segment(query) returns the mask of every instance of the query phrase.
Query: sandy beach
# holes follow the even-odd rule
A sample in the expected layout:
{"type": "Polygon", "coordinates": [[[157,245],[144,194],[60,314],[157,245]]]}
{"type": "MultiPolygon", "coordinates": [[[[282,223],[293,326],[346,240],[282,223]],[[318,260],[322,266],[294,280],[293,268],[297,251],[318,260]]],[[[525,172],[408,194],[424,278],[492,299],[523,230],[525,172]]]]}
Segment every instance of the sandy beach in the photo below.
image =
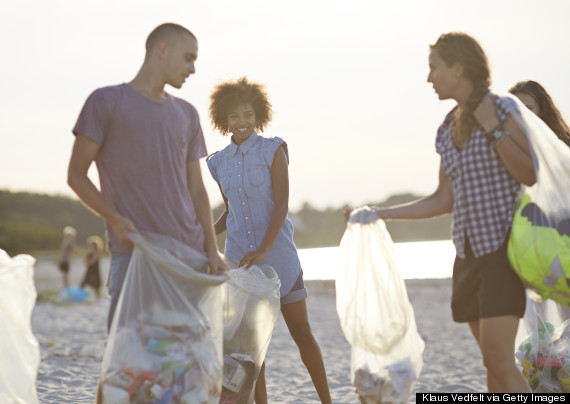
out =
{"type": "MultiPolygon", "coordinates": [[[[41,358],[37,381],[37,389],[40,403],[93,403],[106,337],[106,316],[109,302],[107,298],[87,303],[63,305],[54,303],[44,298],[37,302],[32,315],[32,328],[40,344],[41,358]]],[[[449,305],[451,286],[449,279],[436,280],[406,280],[409,297],[414,308],[418,330],[425,342],[424,367],[413,392],[485,392],[485,375],[478,348],[469,333],[467,325],[452,323],[449,305]]],[[[350,382],[350,346],[343,336],[336,311],[334,281],[307,281],[309,314],[314,334],[320,344],[326,366],[333,402],[341,404],[358,403],[350,382]]],[[[269,402],[274,403],[319,403],[308,374],[300,359],[297,349],[289,334],[283,318],[279,315],[266,359],[266,374],[269,402]]],[[[36,285],[41,298],[49,291],[59,288],[60,277],[53,263],[40,258],[35,268],[36,285]]],[[[71,282],[75,286],[80,282],[84,269],[79,265],[71,268],[71,282]]],[[[408,402],[415,402],[415,394],[411,394],[408,402]]]]}

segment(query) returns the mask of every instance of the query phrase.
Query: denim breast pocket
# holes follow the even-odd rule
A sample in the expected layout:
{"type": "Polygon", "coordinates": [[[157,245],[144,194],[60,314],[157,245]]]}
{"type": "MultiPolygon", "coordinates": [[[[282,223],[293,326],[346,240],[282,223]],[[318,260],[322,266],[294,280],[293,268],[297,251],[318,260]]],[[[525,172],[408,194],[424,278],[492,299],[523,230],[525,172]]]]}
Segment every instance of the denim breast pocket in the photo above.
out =
{"type": "Polygon", "coordinates": [[[250,185],[258,187],[264,185],[268,180],[269,170],[266,165],[261,164],[257,164],[247,170],[249,183],[250,185]]]}

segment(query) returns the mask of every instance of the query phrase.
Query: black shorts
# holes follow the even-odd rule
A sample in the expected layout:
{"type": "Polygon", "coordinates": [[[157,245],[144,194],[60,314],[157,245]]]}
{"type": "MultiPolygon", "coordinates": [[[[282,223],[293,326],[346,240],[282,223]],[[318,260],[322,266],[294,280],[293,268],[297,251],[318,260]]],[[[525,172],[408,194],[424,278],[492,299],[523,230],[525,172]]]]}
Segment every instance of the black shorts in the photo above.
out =
{"type": "Polygon", "coordinates": [[[64,273],[68,273],[69,271],[69,263],[67,262],[61,262],[60,261],[59,266],[60,271],[64,273]]]}
{"type": "Polygon", "coordinates": [[[507,256],[508,235],[505,241],[497,251],[475,258],[472,252],[468,239],[466,237],[465,250],[466,257],[463,259],[457,256],[454,263],[452,283],[452,300],[451,304],[453,320],[457,322],[470,322],[485,318],[507,315],[513,315],[523,318],[526,305],[526,297],[524,285],[512,268],[507,256]]]}

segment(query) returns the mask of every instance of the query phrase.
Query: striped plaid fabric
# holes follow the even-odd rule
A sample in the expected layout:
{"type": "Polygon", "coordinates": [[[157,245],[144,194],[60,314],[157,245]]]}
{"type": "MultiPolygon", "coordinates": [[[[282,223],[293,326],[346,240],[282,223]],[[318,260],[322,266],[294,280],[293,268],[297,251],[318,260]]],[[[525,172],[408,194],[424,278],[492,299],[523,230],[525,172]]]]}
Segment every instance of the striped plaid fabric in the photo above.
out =
{"type": "MultiPolygon", "coordinates": [[[[481,127],[474,127],[468,145],[460,150],[454,146],[451,135],[454,125],[453,119],[454,109],[447,116],[438,130],[436,141],[436,152],[441,155],[442,168],[449,178],[454,199],[453,212],[453,240],[458,256],[465,259],[465,236],[469,237],[474,256],[478,257],[495,251],[501,246],[511,225],[515,202],[520,188],[520,183],[509,174],[491,145],[481,127]]],[[[509,114],[519,110],[515,102],[507,97],[497,97],[495,101],[496,112],[500,122],[504,122],[509,114]]]]}

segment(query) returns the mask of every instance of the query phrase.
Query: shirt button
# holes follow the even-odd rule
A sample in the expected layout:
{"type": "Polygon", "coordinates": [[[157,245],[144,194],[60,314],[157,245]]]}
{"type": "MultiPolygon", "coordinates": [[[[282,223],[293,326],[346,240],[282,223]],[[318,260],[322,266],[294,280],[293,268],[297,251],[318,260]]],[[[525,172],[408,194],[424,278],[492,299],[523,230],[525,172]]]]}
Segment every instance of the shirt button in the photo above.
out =
{"type": "Polygon", "coordinates": [[[238,162],[238,165],[242,163],[240,162],[238,162]]]}
{"type": "Polygon", "coordinates": [[[251,234],[251,231],[248,231],[248,234],[251,234]]]}
{"type": "Polygon", "coordinates": [[[245,220],[248,220],[248,217],[246,215],[245,220]]]}
{"type": "Polygon", "coordinates": [[[250,245],[250,248],[253,248],[253,245],[250,245]]]}
{"type": "Polygon", "coordinates": [[[245,202],[242,202],[242,205],[245,205],[245,202]]]}

